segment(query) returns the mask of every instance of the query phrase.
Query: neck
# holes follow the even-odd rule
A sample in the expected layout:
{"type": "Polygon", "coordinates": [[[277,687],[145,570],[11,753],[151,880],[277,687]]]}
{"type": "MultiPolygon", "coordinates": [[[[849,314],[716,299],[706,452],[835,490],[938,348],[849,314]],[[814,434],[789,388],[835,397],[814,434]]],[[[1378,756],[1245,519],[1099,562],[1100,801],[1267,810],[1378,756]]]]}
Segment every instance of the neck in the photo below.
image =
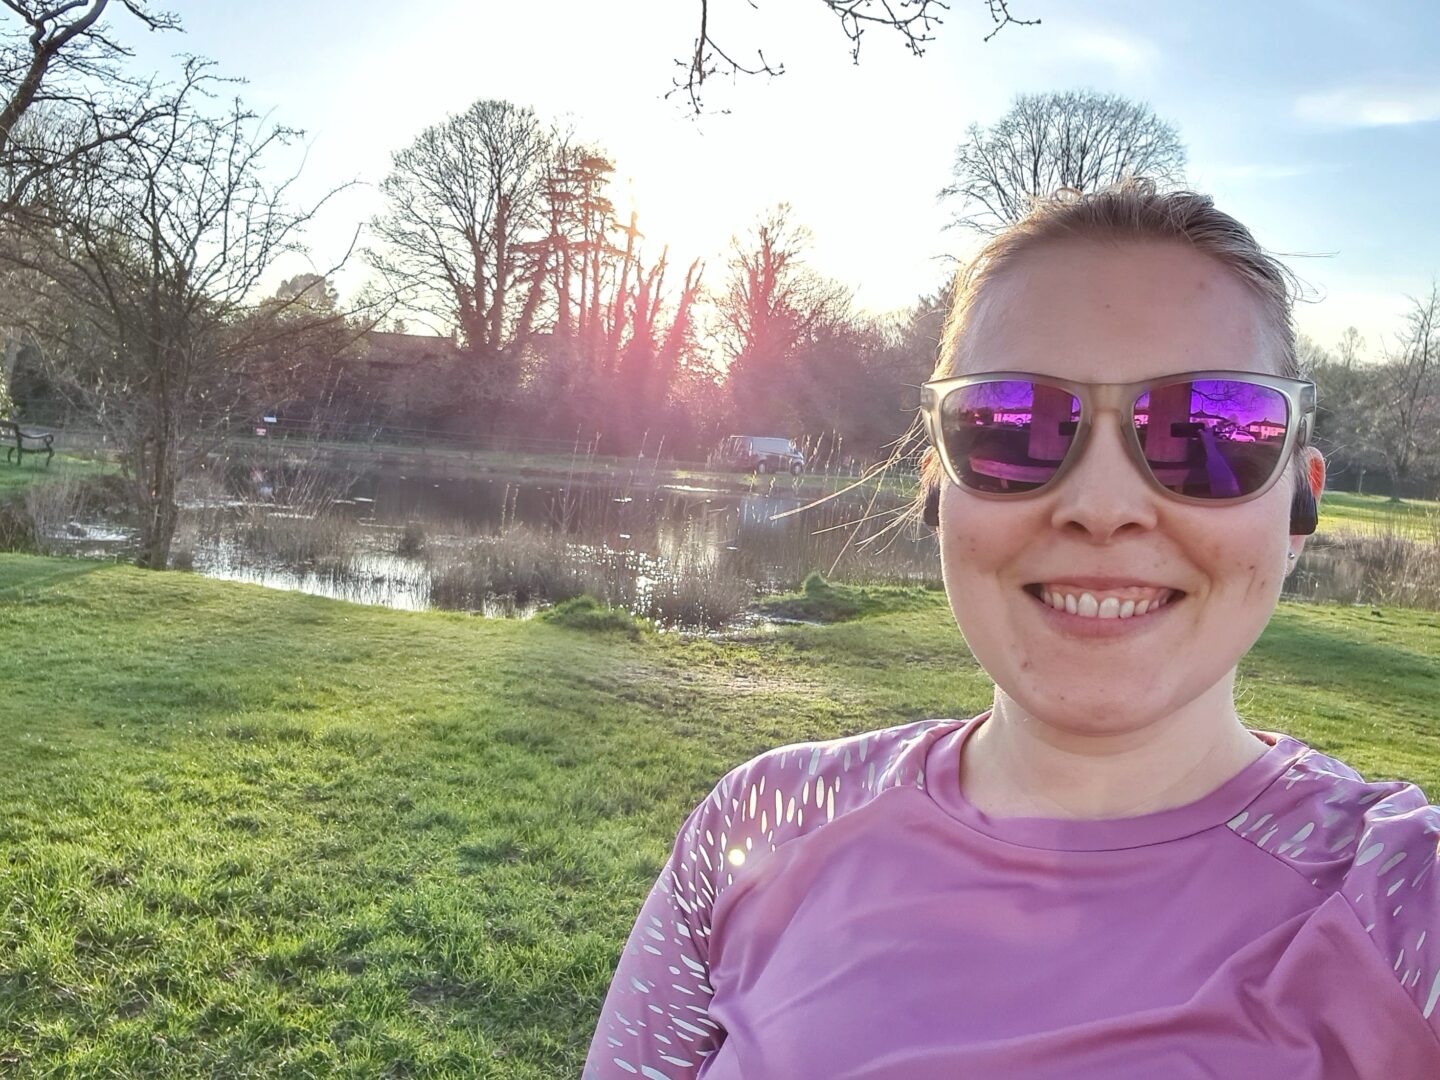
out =
{"type": "Polygon", "coordinates": [[[1233,706],[1233,673],[1201,697],[1167,717],[1132,730],[1112,732],[1076,731],[1049,722],[1027,711],[997,686],[993,712],[967,740],[961,759],[961,787],[969,801],[988,816],[1093,819],[1132,817],[1186,805],[1212,792],[1264,753],[1267,745],[1245,729],[1233,706]]]}

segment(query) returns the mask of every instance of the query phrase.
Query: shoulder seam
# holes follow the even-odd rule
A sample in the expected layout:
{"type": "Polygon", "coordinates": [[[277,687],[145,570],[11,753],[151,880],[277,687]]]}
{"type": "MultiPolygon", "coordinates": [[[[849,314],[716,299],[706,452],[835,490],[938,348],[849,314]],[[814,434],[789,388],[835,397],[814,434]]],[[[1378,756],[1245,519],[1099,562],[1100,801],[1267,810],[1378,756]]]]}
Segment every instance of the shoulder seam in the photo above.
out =
{"type": "Polygon", "coordinates": [[[1280,865],[1302,880],[1314,892],[1324,899],[1328,896],[1324,890],[1295,865],[1283,858],[1276,852],[1263,847],[1258,843],[1241,834],[1227,823],[1223,823],[1219,827],[1224,829],[1234,837],[1236,841],[1267,856],[1271,861],[1280,865]]]}

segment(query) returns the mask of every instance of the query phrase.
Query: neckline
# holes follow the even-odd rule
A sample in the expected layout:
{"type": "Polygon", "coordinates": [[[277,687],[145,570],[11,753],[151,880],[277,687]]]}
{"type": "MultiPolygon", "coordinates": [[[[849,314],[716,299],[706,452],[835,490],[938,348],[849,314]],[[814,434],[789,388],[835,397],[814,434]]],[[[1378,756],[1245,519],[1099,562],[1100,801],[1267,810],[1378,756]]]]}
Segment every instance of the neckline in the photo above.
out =
{"type": "Polygon", "coordinates": [[[1031,848],[1084,851],[1120,850],[1178,839],[1229,822],[1310,748],[1287,734],[1251,729],[1252,733],[1269,747],[1265,752],[1208,795],[1188,804],[1135,817],[1087,820],[1031,817],[990,817],[968,801],[959,785],[959,760],[966,740],[990,714],[988,709],[939,739],[930,747],[925,764],[925,789],[941,809],[967,827],[1005,843],[1031,848]]]}

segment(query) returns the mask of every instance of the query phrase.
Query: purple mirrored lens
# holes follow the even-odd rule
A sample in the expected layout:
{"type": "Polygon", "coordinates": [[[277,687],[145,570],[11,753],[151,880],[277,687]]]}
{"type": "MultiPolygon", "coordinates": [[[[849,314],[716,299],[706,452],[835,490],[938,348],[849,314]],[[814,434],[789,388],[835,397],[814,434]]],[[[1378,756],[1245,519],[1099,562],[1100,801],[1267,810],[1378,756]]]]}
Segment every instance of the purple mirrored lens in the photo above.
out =
{"type": "Polygon", "coordinates": [[[1134,407],[1134,421],[1148,466],[1161,484],[1179,494],[1202,499],[1227,499],[1248,495],[1261,488],[1275,474],[1286,437],[1288,418],[1287,399],[1280,391],[1263,385],[1235,380],[1202,380],[1156,386],[1138,398],[1134,407]]]}
{"type": "Polygon", "coordinates": [[[953,390],[942,400],[940,422],[944,451],[963,485],[980,492],[1017,493],[1033,490],[1054,477],[1073,442],[1080,414],[1080,401],[1066,391],[1026,381],[1012,380],[979,383],[953,390]]]}

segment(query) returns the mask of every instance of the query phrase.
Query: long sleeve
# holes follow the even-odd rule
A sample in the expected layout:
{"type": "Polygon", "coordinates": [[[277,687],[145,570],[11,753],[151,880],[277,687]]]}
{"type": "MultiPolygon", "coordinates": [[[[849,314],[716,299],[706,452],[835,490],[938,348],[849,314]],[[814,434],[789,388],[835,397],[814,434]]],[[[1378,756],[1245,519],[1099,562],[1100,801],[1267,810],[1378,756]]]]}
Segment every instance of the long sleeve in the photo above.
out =
{"type": "Polygon", "coordinates": [[[1357,825],[1361,834],[1353,842],[1354,858],[1341,889],[1385,962],[1411,999],[1440,1046],[1440,937],[1440,807],[1428,804],[1424,794],[1414,785],[1395,782],[1373,786],[1370,798],[1379,797],[1357,825]]]}
{"type": "Polygon", "coordinates": [[[696,1076],[705,1059],[719,1047],[725,1035],[707,1012],[713,991],[709,980],[708,941],[717,877],[715,857],[724,850],[727,817],[723,781],[684,823],[667,862],[643,905],[625,947],[606,998],[586,1062],[584,1080],[640,1076],[655,1080],[687,1080],[696,1076]]]}
{"type": "Polygon", "coordinates": [[[711,934],[717,897],[763,878],[777,849],[815,833],[837,818],[870,802],[885,790],[922,784],[925,750],[947,725],[924,720],[914,724],[827,742],[796,744],[769,751],[731,770],[687,819],[629,937],[605,1001],[587,1059],[584,1080],[616,1080],[639,1075],[652,1080],[692,1080],[727,1039],[727,1032],[709,1011],[714,995],[710,956],[724,952],[711,934]]]}
{"type": "Polygon", "coordinates": [[[1403,781],[1368,782],[1349,765],[1311,750],[1269,791],[1229,824],[1237,833],[1296,870],[1325,896],[1339,893],[1351,909],[1358,926],[1392,978],[1412,1001],[1415,1013],[1429,1029],[1431,1053],[1440,1053],[1440,842],[1440,807],[1430,805],[1420,787],[1403,781]]]}

